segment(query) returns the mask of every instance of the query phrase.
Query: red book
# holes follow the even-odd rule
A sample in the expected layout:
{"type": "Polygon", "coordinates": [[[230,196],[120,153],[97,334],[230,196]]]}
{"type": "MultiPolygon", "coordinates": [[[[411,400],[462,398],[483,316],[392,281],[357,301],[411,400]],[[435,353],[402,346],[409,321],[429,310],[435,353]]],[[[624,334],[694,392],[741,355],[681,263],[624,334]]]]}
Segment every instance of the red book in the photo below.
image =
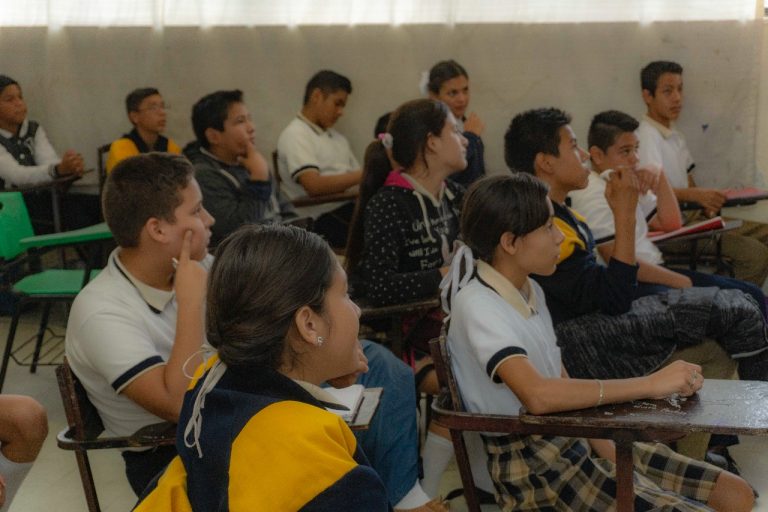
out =
{"type": "Polygon", "coordinates": [[[657,242],[685,235],[700,233],[722,229],[725,227],[725,221],[719,216],[713,218],[685,226],[676,230],[664,233],[658,232],[649,233],[648,238],[653,242],[657,242]]]}

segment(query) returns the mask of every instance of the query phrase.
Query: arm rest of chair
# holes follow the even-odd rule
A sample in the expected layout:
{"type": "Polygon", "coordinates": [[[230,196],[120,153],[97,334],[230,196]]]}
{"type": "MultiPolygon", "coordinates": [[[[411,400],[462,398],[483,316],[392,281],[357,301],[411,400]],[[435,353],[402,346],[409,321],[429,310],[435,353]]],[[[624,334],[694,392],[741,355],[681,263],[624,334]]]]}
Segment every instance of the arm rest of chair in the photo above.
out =
{"type": "Polygon", "coordinates": [[[356,301],[361,309],[361,319],[386,318],[421,311],[432,309],[440,306],[441,302],[439,297],[432,297],[423,299],[417,301],[387,306],[380,306],[378,307],[367,304],[365,300],[356,301]]]}
{"type": "Polygon", "coordinates": [[[112,234],[105,222],[75,230],[38,236],[27,237],[20,240],[20,246],[25,249],[35,249],[66,246],[94,242],[112,238],[112,234]]]}
{"type": "Polygon", "coordinates": [[[358,190],[346,191],[338,193],[312,197],[308,196],[291,200],[291,204],[295,207],[299,207],[310,206],[335,202],[347,201],[356,199],[358,195],[358,190]]]}
{"type": "Polygon", "coordinates": [[[118,448],[129,448],[150,447],[171,445],[175,444],[176,424],[164,422],[143,427],[130,436],[116,437],[90,437],[80,441],[73,439],[72,428],[64,428],[57,436],[57,444],[61,449],[70,450],[84,450],[118,448]]]}

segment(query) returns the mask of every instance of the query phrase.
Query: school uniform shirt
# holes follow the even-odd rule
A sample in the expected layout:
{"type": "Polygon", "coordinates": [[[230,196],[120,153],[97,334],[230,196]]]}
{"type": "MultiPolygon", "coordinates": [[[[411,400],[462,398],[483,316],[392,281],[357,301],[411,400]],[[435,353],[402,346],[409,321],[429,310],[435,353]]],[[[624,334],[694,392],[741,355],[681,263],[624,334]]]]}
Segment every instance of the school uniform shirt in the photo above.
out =
{"type": "MultiPolygon", "coordinates": [[[[171,352],[176,332],[177,304],[174,292],[152,288],[134,277],[119,261],[119,248],[112,252],[105,268],[77,296],[71,308],[66,331],[65,350],[70,366],[85,388],[89,398],[98,411],[108,436],[126,436],[145,426],[164,421],[124,395],[122,391],[139,376],[153,368],[166,364],[171,352]]],[[[214,257],[208,255],[202,263],[206,269],[210,268],[214,257]]]]}
{"type": "MultiPolygon", "coordinates": [[[[278,158],[278,171],[280,175],[282,188],[289,200],[307,197],[307,192],[297,179],[304,173],[313,169],[325,176],[344,174],[361,168],[346,138],[333,128],[324,129],[311,122],[301,114],[298,114],[283,131],[279,137],[277,146],[278,158]]],[[[344,201],[297,208],[298,216],[315,218],[345,205],[344,201]]]]}
{"type": "Polygon", "coordinates": [[[212,390],[206,394],[204,408],[199,410],[200,431],[185,438],[181,433],[195,412],[194,404],[204,379],[194,382],[186,395],[180,417],[180,434],[176,443],[179,454],[160,477],[148,487],[135,510],[139,512],[161,510],[172,512],[201,511],[284,511],[325,512],[346,510],[380,512],[391,510],[383,484],[368,462],[351,431],[340,417],[326,410],[330,396],[311,384],[295,381],[269,368],[261,367],[245,369],[228,368],[212,390]]]}
{"type": "Polygon", "coordinates": [[[140,136],[135,128],[130,132],[125,134],[120,138],[111,143],[108,158],[106,164],[106,172],[110,173],[116,164],[127,158],[141,154],[151,152],[166,152],[174,154],[181,154],[181,148],[174,141],[163,136],[159,135],[154,145],[150,148],[140,136]]]}
{"type": "Polygon", "coordinates": [[[44,130],[38,123],[24,119],[17,135],[0,128],[0,189],[12,186],[28,186],[50,181],[55,175],[54,167],[61,161],[50,143],[44,130]]]}
{"type": "Polygon", "coordinates": [[[688,188],[688,174],[694,171],[695,165],[683,134],[676,129],[674,125],[668,128],[645,115],[642,119],[636,133],[639,140],[639,148],[638,153],[641,166],[650,165],[661,165],[672,187],[678,189],[688,188]]]}
{"type": "Polygon", "coordinates": [[[598,264],[595,253],[595,243],[593,235],[583,216],[564,205],[553,203],[554,213],[554,222],[564,235],[556,270],[551,276],[532,275],[545,292],[554,324],[583,315],[598,312],[610,315],[618,315],[628,311],[636,294],[638,265],[630,265],[612,257],[607,266],[598,264]]]}
{"type": "MultiPolygon", "coordinates": [[[[595,239],[595,245],[614,242],[615,237],[615,226],[613,213],[605,197],[605,191],[607,183],[605,176],[606,170],[603,174],[592,171],[589,176],[588,186],[584,189],[573,191],[569,194],[572,208],[584,216],[595,239]]],[[[648,238],[648,223],[656,214],[657,197],[649,191],[639,197],[636,212],[635,245],[635,253],[637,258],[653,264],[663,264],[663,258],[660,250],[648,238]]],[[[596,257],[602,262],[602,258],[597,253],[596,257]]]]}
{"type": "MultiPolygon", "coordinates": [[[[451,320],[447,337],[452,366],[464,404],[469,412],[489,414],[517,415],[521,404],[510,388],[497,377],[499,365],[513,357],[525,357],[545,379],[561,377],[560,352],[555,342],[555,335],[541,288],[531,280],[527,280],[528,298],[524,297],[517,288],[488,264],[478,261],[476,276],[456,296],[451,312],[451,320]]],[[[495,484],[497,504],[504,510],[571,510],[576,511],[607,510],[615,505],[615,472],[613,463],[594,454],[585,439],[538,435],[528,436],[486,433],[482,435],[487,457],[487,467],[495,484]]],[[[716,467],[677,454],[664,445],[639,443],[635,446],[635,507],[639,510],[707,511],[706,503],[721,472],[716,467]]],[[[485,467],[476,467],[473,471],[486,471],[485,467]]]]}
{"type": "Polygon", "coordinates": [[[407,302],[437,295],[441,275],[439,269],[447,264],[459,231],[459,218],[464,189],[459,185],[446,180],[437,198],[407,174],[398,169],[389,174],[382,188],[375,193],[366,206],[364,213],[364,246],[359,265],[353,270],[354,296],[366,297],[373,305],[387,305],[407,302]]]}

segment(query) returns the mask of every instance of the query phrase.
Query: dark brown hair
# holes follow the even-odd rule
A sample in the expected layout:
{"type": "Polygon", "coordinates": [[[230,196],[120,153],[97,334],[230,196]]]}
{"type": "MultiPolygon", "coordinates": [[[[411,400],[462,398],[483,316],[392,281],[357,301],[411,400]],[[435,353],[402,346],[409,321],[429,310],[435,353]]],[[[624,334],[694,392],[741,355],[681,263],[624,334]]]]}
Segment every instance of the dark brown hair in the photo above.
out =
{"type": "Polygon", "coordinates": [[[305,305],[322,314],[324,298],[331,284],[337,262],[328,245],[320,236],[293,226],[275,225],[244,225],[228,236],[217,248],[215,260],[209,275],[206,317],[207,341],[217,349],[220,358],[227,366],[245,368],[263,366],[278,370],[285,362],[295,362],[295,354],[286,342],[296,311],[305,305]]]}
{"type": "Polygon", "coordinates": [[[544,225],[549,218],[550,214],[547,199],[548,188],[546,184],[528,173],[516,173],[486,177],[473,184],[468,191],[464,199],[464,204],[461,216],[461,233],[463,240],[473,252],[475,257],[487,262],[490,262],[503,234],[509,232],[515,237],[524,236],[544,225]]]}
{"type": "Polygon", "coordinates": [[[128,158],[118,163],[107,178],[102,197],[102,203],[105,219],[118,245],[122,247],[137,247],[139,243],[139,236],[143,227],[150,218],[156,218],[175,223],[174,211],[182,202],[181,191],[188,186],[193,176],[194,170],[190,162],[183,156],[166,153],[149,153],[128,158]]]}

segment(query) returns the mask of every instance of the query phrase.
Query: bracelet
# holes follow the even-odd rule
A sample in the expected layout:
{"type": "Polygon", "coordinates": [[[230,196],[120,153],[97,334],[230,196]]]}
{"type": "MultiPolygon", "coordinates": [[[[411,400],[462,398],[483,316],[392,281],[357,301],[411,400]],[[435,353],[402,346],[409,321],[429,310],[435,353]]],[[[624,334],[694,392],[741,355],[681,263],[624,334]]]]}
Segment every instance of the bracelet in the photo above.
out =
{"type": "Polygon", "coordinates": [[[596,407],[598,407],[602,405],[605,397],[604,392],[604,385],[602,381],[598,379],[595,379],[599,386],[599,395],[596,407]]]}

